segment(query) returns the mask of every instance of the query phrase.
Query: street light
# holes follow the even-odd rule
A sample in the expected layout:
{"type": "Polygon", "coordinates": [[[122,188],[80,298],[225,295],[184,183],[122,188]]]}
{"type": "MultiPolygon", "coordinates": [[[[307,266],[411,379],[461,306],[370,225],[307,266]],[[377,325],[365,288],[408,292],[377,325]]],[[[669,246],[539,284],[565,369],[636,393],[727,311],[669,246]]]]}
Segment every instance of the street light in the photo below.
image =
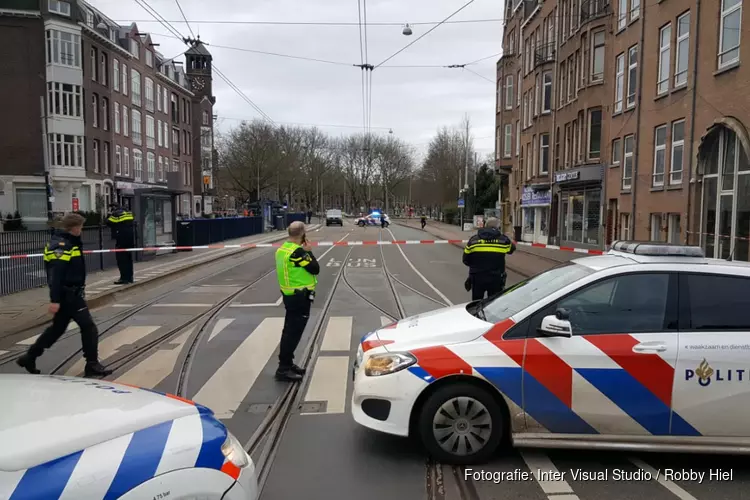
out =
{"type": "Polygon", "coordinates": [[[410,36],[414,33],[413,32],[411,28],[408,23],[404,26],[402,33],[402,34],[406,36],[410,36]]]}

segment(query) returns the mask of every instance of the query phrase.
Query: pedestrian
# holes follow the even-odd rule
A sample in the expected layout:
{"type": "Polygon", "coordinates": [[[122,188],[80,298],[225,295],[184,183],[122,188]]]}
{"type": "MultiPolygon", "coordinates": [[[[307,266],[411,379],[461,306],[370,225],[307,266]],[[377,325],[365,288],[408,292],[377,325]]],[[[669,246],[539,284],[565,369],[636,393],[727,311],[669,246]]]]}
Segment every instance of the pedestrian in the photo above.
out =
{"type": "Polygon", "coordinates": [[[484,298],[486,292],[488,297],[492,297],[503,292],[507,276],[505,270],[505,255],[514,253],[516,246],[507,236],[500,232],[500,220],[496,218],[489,218],[483,227],[478,230],[477,234],[471,237],[464,249],[463,262],[469,269],[469,277],[466,281],[465,286],[467,291],[472,290],[472,300],[480,300],[484,298]]]}
{"type": "MultiPolygon", "coordinates": [[[[110,206],[110,215],[108,216],[107,223],[111,230],[112,236],[116,243],[116,249],[127,249],[135,247],[135,231],[134,218],[133,214],[115,203],[110,206]]],[[[115,252],[117,265],[120,273],[120,279],[114,283],[118,285],[132,284],[134,282],[133,259],[133,253],[129,251],[115,252]]]]}
{"type": "Polygon", "coordinates": [[[311,209],[308,209],[307,214],[307,224],[311,224],[311,220],[312,220],[313,213],[311,209]]]}
{"type": "Polygon", "coordinates": [[[422,215],[421,218],[421,227],[423,231],[427,223],[426,218],[426,216],[422,215]]]}
{"type": "Polygon", "coordinates": [[[85,298],[86,269],[81,234],[85,218],[79,215],[72,213],[66,215],[61,222],[62,230],[56,230],[44,250],[44,258],[50,295],[49,312],[54,315],[52,323],[37,339],[27,352],[17,360],[17,364],[33,374],[41,373],[36,366],[36,359],[54,344],[66,330],[71,320],[77,323],[80,329],[83,355],[86,360],[85,377],[110,375],[112,371],[102,366],[98,359],[98,331],[88,308],[85,298]]]}
{"type": "Polygon", "coordinates": [[[301,380],[306,371],[294,364],[294,352],[297,347],[309,319],[311,306],[315,296],[315,289],[320,268],[319,264],[312,252],[310,244],[306,241],[305,224],[299,220],[290,224],[288,228],[288,239],[277,251],[275,255],[277,276],[286,312],[283,330],[280,342],[279,365],[275,375],[277,380],[295,382],[301,380]]]}

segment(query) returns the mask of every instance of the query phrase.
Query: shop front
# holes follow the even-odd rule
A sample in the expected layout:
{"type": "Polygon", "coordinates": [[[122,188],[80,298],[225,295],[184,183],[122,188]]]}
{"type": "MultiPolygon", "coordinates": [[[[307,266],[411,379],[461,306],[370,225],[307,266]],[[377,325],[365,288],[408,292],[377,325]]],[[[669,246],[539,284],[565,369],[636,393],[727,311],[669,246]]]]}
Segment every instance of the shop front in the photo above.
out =
{"type": "Polygon", "coordinates": [[[546,244],[548,243],[550,205],[551,203],[551,192],[548,185],[542,186],[524,186],[521,201],[522,214],[522,224],[521,239],[526,242],[546,244]]]}
{"type": "Polygon", "coordinates": [[[555,182],[559,190],[558,216],[560,232],[560,245],[567,246],[589,248],[600,248],[603,242],[602,215],[602,186],[604,169],[604,165],[593,165],[559,172],[555,176],[555,182]]]}
{"type": "Polygon", "coordinates": [[[122,200],[122,204],[132,210],[137,221],[139,242],[143,247],[173,246],[175,239],[174,231],[175,225],[176,201],[178,196],[183,193],[170,190],[165,187],[129,182],[117,182],[116,186],[122,200]]]}

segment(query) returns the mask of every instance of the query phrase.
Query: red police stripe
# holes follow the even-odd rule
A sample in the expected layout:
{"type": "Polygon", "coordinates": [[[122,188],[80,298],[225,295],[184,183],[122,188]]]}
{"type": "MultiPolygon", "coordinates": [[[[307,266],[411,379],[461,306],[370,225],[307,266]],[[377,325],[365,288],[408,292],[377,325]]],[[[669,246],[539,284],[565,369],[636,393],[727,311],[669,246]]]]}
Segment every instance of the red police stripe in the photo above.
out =
{"type": "Polygon", "coordinates": [[[473,369],[467,362],[444,346],[433,346],[414,350],[410,352],[417,358],[419,366],[422,368],[435,379],[450,375],[463,374],[472,375],[473,369]]]}
{"type": "Polygon", "coordinates": [[[363,353],[375,348],[380,347],[394,343],[396,341],[390,340],[367,340],[362,343],[363,353]]]}
{"type": "Polygon", "coordinates": [[[502,335],[515,325],[514,321],[510,319],[506,319],[494,325],[483,335],[486,339],[493,343],[502,342],[502,335]]]}

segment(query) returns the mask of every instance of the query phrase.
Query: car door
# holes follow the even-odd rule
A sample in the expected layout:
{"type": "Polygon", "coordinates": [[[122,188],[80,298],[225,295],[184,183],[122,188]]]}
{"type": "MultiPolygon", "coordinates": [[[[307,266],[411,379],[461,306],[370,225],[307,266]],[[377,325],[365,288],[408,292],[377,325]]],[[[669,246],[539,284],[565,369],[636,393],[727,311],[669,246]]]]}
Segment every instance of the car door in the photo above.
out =
{"type": "Polygon", "coordinates": [[[699,273],[686,273],[680,276],[680,320],[679,351],[675,381],[672,434],[677,436],[738,437],[750,437],[750,421],[747,417],[747,411],[750,406],[750,278],[746,276],[699,273]]]}
{"type": "Polygon", "coordinates": [[[536,424],[549,431],[559,433],[624,435],[669,435],[672,389],[678,344],[677,321],[677,276],[666,272],[643,272],[612,276],[587,285],[537,312],[531,322],[526,343],[523,370],[524,410],[529,418],[529,427],[536,424]],[[539,329],[543,318],[562,309],[568,312],[572,333],[571,337],[552,337],[542,334],[539,329]]]}

